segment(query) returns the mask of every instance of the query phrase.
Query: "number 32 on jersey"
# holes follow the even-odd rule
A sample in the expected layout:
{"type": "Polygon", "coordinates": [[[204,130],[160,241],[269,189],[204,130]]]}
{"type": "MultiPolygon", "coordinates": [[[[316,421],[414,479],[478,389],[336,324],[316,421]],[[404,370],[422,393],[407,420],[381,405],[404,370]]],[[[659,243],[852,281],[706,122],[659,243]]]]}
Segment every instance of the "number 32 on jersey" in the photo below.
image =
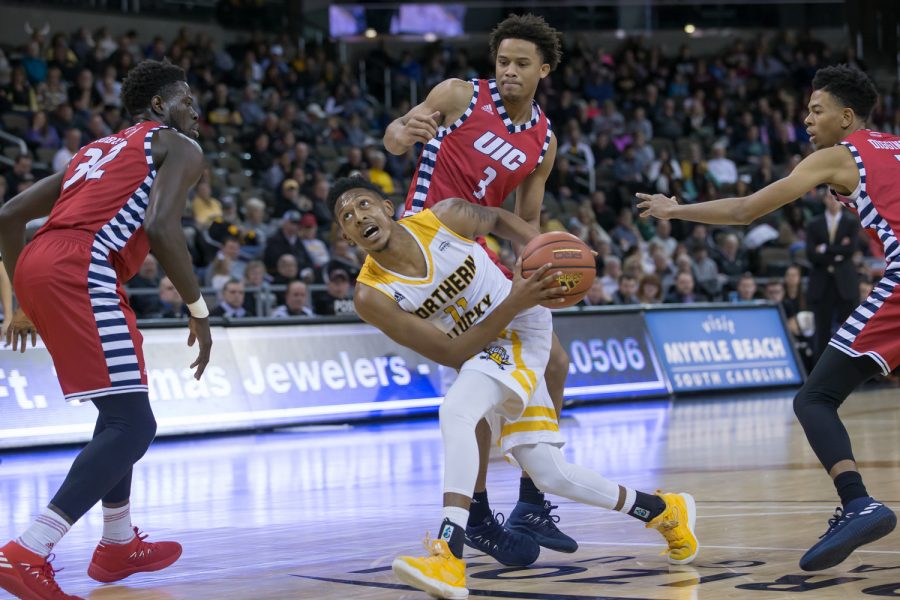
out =
{"type": "Polygon", "coordinates": [[[127,145],[127,140],[123,140],[122,142],[112,147],[104,154],[103,150],[95,147],[87,149],[84,153],[82,162],[78,164],[75,171],[69,179],[65,181],[62,187],[65,190],[78,181],[83,178],[87,181],[101,178],[105,172],[102,167],[112,161],[127,145]]]}

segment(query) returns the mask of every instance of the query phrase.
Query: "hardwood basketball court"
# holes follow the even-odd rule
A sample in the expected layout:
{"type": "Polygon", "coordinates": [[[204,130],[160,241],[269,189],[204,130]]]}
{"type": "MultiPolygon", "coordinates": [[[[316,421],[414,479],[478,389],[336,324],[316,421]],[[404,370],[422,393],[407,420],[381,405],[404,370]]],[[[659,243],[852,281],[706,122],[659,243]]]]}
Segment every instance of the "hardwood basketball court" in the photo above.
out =
{"type": "MultiPolygon", "coordinates": [[[[658,533],[625,516],[556,498],[561,528],[581,543],[573,556],[544,551],[536,564],[527,569],[507,568],[482,555],[467,552],[470,597],[563,600],[630,598],[673,600],[736,598],[851,598],[900,596],[900,532],[857,552],[837,568],[816,574],[804,573],[797,565],[800,556],[824,531],[838,498],[806,442],[791,409],[791,391],[732,399],[709,397],[697,400],[606,406],[567,410],[563,424],[570,459],[638,489],[690,491],[698,500],[700,555],[693,566],[669,567],[658,533]]],[[[95,507],[59,545],[55,567],[65,569],[57,578],[65,591],[92,599],[424,599],[428,596],[399,584],[388,568],[395,555],[421,552],[424,533],[438,526],[442,459],[439,433],[435,419],[355,427],[306,428],[256,435],[157,442],[135,469],[133,520],[155,540],[171,538],[184,544],[184,556],[172,567],[159,573],[134,576],[117,585],[99,586],[84,573],[102,526],[102,513],[95,507]]],[[[900,430],[896,389],[881,387],[853,394],[841,411],[871,494],[897,510],[900,505],[900,430]]],[[[75,454],[74,449],[3,454],[0,471],[0,535],[8,539],[27,525],[61,482],[75,454]]],[[[491,468],[489,490],[493,509],[508,514],[517,498],[518,474],[498,457],[491,468]]]]}

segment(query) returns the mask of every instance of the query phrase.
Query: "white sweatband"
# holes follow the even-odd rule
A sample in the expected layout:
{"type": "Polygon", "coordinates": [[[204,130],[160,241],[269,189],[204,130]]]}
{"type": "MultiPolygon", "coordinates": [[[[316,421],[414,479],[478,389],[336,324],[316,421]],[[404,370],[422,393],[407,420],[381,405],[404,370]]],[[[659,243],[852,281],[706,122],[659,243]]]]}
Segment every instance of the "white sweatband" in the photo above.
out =
{"type": "Polygon", "coordinates": [[[199,319],[206,318],[209,316],[209,309],[202,295],[197,301],[187,304],[187,307],[192,317],[199,319]]]}

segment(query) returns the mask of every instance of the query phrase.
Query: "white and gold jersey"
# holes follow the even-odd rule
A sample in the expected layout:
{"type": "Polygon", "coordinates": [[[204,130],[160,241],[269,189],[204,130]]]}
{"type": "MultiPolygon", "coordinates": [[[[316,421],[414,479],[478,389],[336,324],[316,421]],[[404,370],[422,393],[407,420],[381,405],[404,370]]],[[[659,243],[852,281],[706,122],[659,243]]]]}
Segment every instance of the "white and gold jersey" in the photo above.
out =
{"type": "MultiPolygon", "coordinates": [[[[425,277],[411,278],[386,270],[370,256],[365,262],[357,281],[375,288],[392,298],[404,310],[427,320],[451,337],[459,335],[489,315],[509,295],[511,283],[478,243],[457,234],[441,223],[431,210],[427,209],[399,222],[417,241],[426,259],[427,269],[425,277]]],[[[489,420],[495,437],[506,454],[516,445],[544,442],[561,445],[564,441],[559,431],[555,412],[543,379],[550,352],[552,333],[552,321],[549,309],[538,306],[519,313],[499,336],[461,366],[461,370],[477,370],[502,383],[511,393],[489,420]]]]}
{"type": "Polygon", "coordinates": [[[427,269],[425,277],[419,278],[404,276],[384,268],[371,257],[367,257],[357,281],[375,288],[395,300],[402,309],[429,321],[439,329],[451,337],[457,336],[491,313],[509,294],[511,283],[477,242],[459,235],[444,225],[431,210],[427,209],[399,222],[417,241],[426,259],[427,269]]]}

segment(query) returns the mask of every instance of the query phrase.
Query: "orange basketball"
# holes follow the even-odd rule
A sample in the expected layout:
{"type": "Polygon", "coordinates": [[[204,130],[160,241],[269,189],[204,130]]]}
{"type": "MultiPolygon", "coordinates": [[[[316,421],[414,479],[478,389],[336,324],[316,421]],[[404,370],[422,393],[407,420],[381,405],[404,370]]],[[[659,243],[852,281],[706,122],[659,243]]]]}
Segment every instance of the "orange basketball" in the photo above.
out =
{"type": "Polygon", "coordinates": [[[567,288],[566,303],[560,304],[544,305],[550,308],[564,308],[578,303],[587,293],[593,284],[596,273],[595,259],[589,247],[577,237],[566,232],[549,232],[538,236],[529,242],[523,250],[522,255],[523,276],[527,278],[544,264],[553,264],[552,271],[558,270],[563,273],[558,279],[560,285],[567,288]]]}

